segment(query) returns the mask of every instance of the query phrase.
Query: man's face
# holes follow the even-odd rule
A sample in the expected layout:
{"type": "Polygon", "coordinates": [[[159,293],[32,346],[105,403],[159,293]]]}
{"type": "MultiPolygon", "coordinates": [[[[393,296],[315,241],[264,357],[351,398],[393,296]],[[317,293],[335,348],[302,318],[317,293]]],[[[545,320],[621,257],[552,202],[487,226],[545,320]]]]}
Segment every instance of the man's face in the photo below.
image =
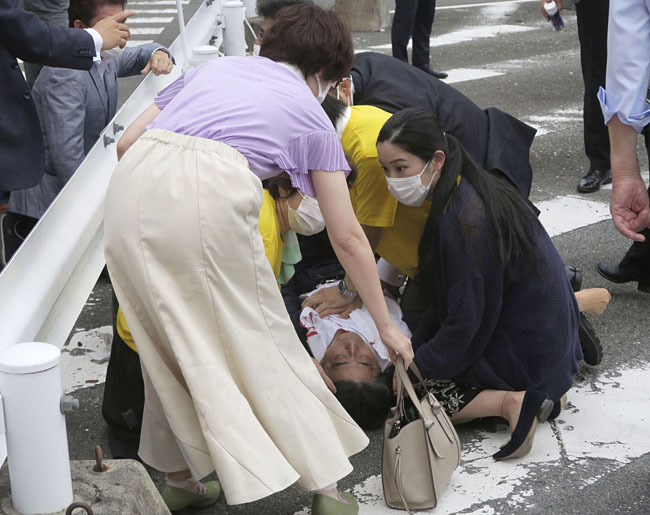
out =
{"type": "Polygon", "coordinates": [[[341,381],[364,382],[373,383],[380,372],[380,368],[375,355],[371,348],[366,344],[358,334],[339,330],[335,335],[324,356],[321,363],[328,376],[334,381],[341,381]]]}
{"type": "Polygon", "coordinates": [[[255,44],[261,45],[263,40],[264,34],[270,29],[273,24],[275,20],[271,18],[264,18],[261,23],[260,25],[260,29],[258,34],[258,38],[255,40],[255,44]]]}

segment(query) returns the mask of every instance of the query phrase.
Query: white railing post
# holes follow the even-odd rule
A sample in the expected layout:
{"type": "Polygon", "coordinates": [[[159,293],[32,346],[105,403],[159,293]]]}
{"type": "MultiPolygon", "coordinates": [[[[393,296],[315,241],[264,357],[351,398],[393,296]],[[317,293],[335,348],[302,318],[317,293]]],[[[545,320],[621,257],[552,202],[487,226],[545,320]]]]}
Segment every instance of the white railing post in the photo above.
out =
{"type": "Polygon", "coordinates": [[[244,29],[244,16],[245,8],[242,2],[235,0],[230,0],[223,3],[224,29],[223,43],[225,54],[229,56],[244,56],[246,53],[246,45],[244,29]]]}
{"type": "Polygon", "coordinates": [[[177,15],[179,28],[179,34],[180,40],[183,56],[186,62],[190,60],[190,53],[187,42],[185,32],[185,26],[183,10],[182,4],[182,0],[176,0],[177,11],[177,15]]]}
{"type": "Polygon", "coordinates": [[[26,515],[57,512],[66,509],[73,500],[72,487],[65,419],[62,409],[62,389],[59,363],[60,351],[55,345],[33,342],[10,346],[0,353],[0,391],[4,403],[9,472],[13,506],[16,511],[26,515]]]}

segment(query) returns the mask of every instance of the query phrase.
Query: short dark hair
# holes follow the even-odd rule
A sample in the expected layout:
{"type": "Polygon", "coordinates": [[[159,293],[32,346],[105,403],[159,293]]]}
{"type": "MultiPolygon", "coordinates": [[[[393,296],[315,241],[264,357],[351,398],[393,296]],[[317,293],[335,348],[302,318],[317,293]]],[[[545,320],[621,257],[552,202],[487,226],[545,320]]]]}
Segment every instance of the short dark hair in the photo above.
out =
{"type": "Polygon", "coordinates": [[[90,21],[97,15],[97,11],[102,7],[108,5],[120,6],[123,10],[128,0],[70,0],[68,9],[69,27],[74,28],[74,20],[79,20],[89,27],[90,27],[90,21]]]}
{"type": "Polygon", "coordinates": [[[298,190],[292,184],[290,176],[285,172],[280,174],[269,179],[265,186],[265,187],[269,192],[274,199],[277,200],[281,197],[279,190],[279,186],[286,190],[288,190],[290,195],[294,193],[298,190]]]}
{"type": "Polygon", "coordinates": [[[335,12],[323,9],[314,5],[298,4],[281,9],[272,26],[264,35],[260,55],[277,62],[284,62],[296,65],[306,77],[322,71],[321,78],[330,81],[336,81],[349,73],[354,59],[353,43],[350,33],[339,16],[335,12]]]}
{"type": "Polygon", "coordinates": [[[279,11],[284,8],[294,5],[303,4],[313,5],[312,0],[258,0],[257,5],[257,12],[260,17],[264,18],[275,19],[279,11]]]}
{"type": "Polygon", "coordinates": [[[347,105],[339,99],[335,98],[332,94],[328,94],[325,98],[321,105],[326,114],[334,126],[335,128],[337,123],[342,117],[346,111],[347,105]]]}
{"type": "Polygon", "coordinates": [[[337,391],[335,395],[338,400],[357,424],[364,430],[372,430],[381,428],[388,415],[393,404],[393,396],[390,388],[386,383],[385,374],[380,374],[374,383],[343,381],[334,382],[337,391]]]}

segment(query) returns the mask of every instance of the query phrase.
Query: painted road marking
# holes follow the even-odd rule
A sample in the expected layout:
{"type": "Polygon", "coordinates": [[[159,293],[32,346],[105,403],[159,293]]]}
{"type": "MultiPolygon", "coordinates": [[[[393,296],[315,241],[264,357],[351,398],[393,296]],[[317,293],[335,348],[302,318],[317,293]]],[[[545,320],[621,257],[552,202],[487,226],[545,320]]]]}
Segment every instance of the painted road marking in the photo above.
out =
{"type": "Polygon", "coordinates": [[[486,7],[490,7],[500,5],[511,5],[516,6],[517,4],[530,3],[539,3],[538,0],[507,0],[502,2],[487,2],[464,4],[453,5],[445,6],[436,6],[436,11],[445,10],[451,10],[467,8],[486,7]]]}
{"type": "Polygon", "coordinates": [[[138,27],[134,28],[131,28],[130,31],[132,35],[156,35],[162,33],[164,29],[163,27],[138,27]]]}
{"type": "MultiPolygon", "coordinates": [[[[539,3],[538,0],[506,0],[501,2],[486,2],[465,4],[461,4],[445,6],[436,6],[436,11],[445,10],[453,10],[467,8],[486,7],[490,7],[498,5],[509,6],[515,7],[519,4],[528,3],[539,3]]],[[[395,10],[390,10],[389,13],[394,14],[395,10]]]]}
{"type": "MultiPolygon", "coordinates": [[[[536,30],[538,27],[511,25],[487,25],[485,26],[475,26],[444,34],[430,39],[430,43],[431,47],[438,47],[484,39],[510,34],[521,33],[536,30]]],[[[373,50],[392,49],[392,44],[384,44],[380,45],[373,45],[368,48],[373,50]]],[[[408,48],[411,48],[412,43],[409,43],[408,48]]]]}
{"type": "Polygon", "coordinates": [[[543,226],[551,237],[557,236],[573,230],[591,225],[610,218],[609,205],[605,203],[586,199],[576,195],[567,195],[544,201],[535,204],[537,208],[541,211],[539,218],[543,226]]]}
{"type": "MultiPolygon", "coordinates": [[[[569,404],[556,421],[539,425],[533,449],[527,457],[511,462],[495,462],[491,456],[509,437],[506,423],[495,433],[482,432],[468,435],[462,432],[462,463],[453,475],[435,510],[418,512],[424,514],[455,513],[460,512],[494,514],[494,510],[484,505],[491,501],[507,499],[510,510],[514,512],[535,506],[534,496],[539,493],[535,484],[548,467],[568,467],[577,480],[573,487],[587,486],[601,477],[618,469],[650,451],[650,418],[638,414],[650,412],[650,390],[638,386],[646,384],[650,368],[624,368],[613,374],[601,375],[591,383],[574,386],[568,393],[569,404]],[[591,460],[599,460],[600,473],[597,478],[585,472],[591,460]]],[[[384,502],[380,476],[372,476],[353,488],[352,493],[360,504],[360,515],[394,515],[395,511],[388,508],[384,502]]],[[[307,515],[310,508],[305,508],[294,515],[307,515]]]]}
{"type": "MultiPolygon", "coordinates": [[[[176,15],[178,10],[169,8],[164,8],[166,9],[137,9],[136,12],[135,18],[132,18],[133,20],[137,19],[137,16],[144,13],[147,14],[172,14],[176,15]]],[[[128,23],[131,23],[130,19],[128,23]]]]}
{"type": "Polygon", "coordinates": [[[459,69],[446,70],[448,77],[442,81],[448,84],[451,84],[475,80],[502,75],[505,73],[492,70],[482,69],[475,69],[457,68],[459,69]]]}
{"type": "Polygon", "coordinates": [[[131,20],[129,20],[129,26],[136,24],[146,24],[161,23],[165,24],[166,23],[170,23],[175,17],[135,17],[131,20]]]}
{"type": "MultiPolygon", "coordinates": [[[[129,4],[129,6],[154,5],[176,5],[176,0],[132,0],[129,4]]],[[[182,0],[182,5],[188,5],[190,2],[190,0],[182,0]]]]}
{"type": "Polygon", "coordinates": [[[531,116],[522,120],[529,125],[537,129],[536,137],[569,129],[577,130],[581,127],[583,122],[582,107],[575,106],[556,110],[547,115],[537,115],[531,116]]]}

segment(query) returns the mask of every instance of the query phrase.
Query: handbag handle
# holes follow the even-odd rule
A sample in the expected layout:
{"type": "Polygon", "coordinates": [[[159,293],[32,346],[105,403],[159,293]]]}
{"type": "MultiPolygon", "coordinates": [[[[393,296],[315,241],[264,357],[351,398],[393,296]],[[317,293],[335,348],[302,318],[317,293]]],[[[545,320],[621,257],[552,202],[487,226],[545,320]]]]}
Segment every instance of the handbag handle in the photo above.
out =
{"type": "MultiPolygon", "coordinates": [[[[422,411],[419,400],[416,394],[409,377],[404,366],[403,357],[398,356],[395,369],[397,374],[397,383],[398,401],[397,399],[398,409],[402,412],[405,395],[402,389],[402,385],[419,413],[421,419],[425,419],[425,415],[422,411]]],[[[433,395],[427,389],[427,394],[433,395]]]]}
{"type": "MultiPolygon", "coordinates": [[[[402,384],[418,412],[420,417],[426,424],[427,419],[421,408],[420,402],[417,396],[404,366],[403,358],[399,355],[396,363],[397,381],[397,387],[398,395],[397,406],[401,413],[403,413],[404,394],[402,392],[402,384]]],[[[412,362],[410,367],[412,367],[422,386],[424,388],[435,417],[439,418],[435,411],[443,409],[433,393],[431,393],[424,383],[422,376],[416,365],[412,362]]],[[[448,440],[452,443],[456,440],[453,438],[445,424],[440,424],[448,440]]]]}

